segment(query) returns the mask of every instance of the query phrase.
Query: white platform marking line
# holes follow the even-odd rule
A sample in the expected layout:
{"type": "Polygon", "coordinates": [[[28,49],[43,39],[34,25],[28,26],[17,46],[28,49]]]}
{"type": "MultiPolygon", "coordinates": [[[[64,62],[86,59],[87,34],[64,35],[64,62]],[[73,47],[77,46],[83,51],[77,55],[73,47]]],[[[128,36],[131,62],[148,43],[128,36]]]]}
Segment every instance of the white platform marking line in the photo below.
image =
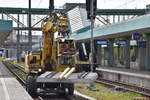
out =
{"type": "Polygon", "coordinates": [[[5,83],[4,78],[1,78],[1,80],[4,92],[5,92],[5,96],[6,100],[11,100],[8,93],[7,88],[5,83]]]}

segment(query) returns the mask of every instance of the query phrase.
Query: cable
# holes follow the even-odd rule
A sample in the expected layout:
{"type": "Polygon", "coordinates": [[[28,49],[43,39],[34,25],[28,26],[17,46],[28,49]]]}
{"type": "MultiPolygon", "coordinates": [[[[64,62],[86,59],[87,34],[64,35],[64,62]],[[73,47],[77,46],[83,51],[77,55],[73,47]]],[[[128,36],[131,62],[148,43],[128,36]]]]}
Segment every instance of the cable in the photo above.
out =
{"type": "Polygon", "coordinates": [[[128,4],[136,1],[137,0],[131,0],[127,2],[126,2],[123,4],[116,7],[114,8],[119,8],[124,6],[128,4]]]}
{"type": "Polygon", "coordinates": [[[40,0],[37,6],[35,7],[38,8],[42,2],[42,0],[40,0]]]}
{"type": "MultiPolygon", "coordinates": [[[[45,17],[41,19],[36,23],[31,27],[33,27],[45,19],[48,18],[48,15],[46,16],[45,17]]],[[[41,26],[42,28],[43,26],[43,21],[41,26]]],[[[40,18],[40,17],[39,16],[39,18],[40,18]]]]}
{"type": "Polygon", "coordinates": [[[96,19],[105,25],[108,25],[102,21],[97,17],[95,17],[96,19]]]}

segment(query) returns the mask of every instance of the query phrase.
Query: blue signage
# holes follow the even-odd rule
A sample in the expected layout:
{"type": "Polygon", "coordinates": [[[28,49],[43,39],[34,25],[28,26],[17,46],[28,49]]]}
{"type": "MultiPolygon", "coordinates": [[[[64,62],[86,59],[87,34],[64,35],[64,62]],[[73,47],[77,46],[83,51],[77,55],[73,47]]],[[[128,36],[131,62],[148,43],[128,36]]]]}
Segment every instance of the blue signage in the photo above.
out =
{"type": "Polygon", "coordinates": [[[146,48],[146,41],[139,41],[138,43],[138,47],[141,48],[146,48]]]}
{"type": "Polygon", "coordinates": [[[97,43],[95,44],[100,45],[107,45],[107,41],[101,40],[99,40],[95,42],[97,43]]]}
{"type": "MultiPolygon", "coordinates": [[[[125,45],[126,43],[126,41],[122,40],[120,42],[120,45],[125,45]]],[[[119,43],[118,39],[116,42],[116,45],[118,45],[119,43]]]]}
{"type": "Polygon", "coordinates": [[[124,41],[120,41],[121,46],[122,45],[125,45],[127,43],[124,41]]]}
{"type": "Polygon", "coordinates": [[[133,40],[140,40],[140,34],[138,33],[134,33],[133,36],[133,40]]]}

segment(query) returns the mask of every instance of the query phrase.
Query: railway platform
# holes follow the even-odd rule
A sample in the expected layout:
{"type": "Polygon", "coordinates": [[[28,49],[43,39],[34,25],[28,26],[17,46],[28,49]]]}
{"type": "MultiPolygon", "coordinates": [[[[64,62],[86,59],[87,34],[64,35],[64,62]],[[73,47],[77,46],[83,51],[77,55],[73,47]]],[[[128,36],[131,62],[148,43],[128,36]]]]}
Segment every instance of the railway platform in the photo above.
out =
{"type": "Polygon", "coordinates": [[[141,87],[142,87],[150,89],[150,71],[143,71],[131,69],[128,69],[116,67],[99,66],[96,70],[97,70],[99,77],[100,77],[104,79],[108,79],[108,80],[121,82],[129,84],[134,85],[141,87]]]}
{"type": "Polygon", "coordinates": [[[25,90],[22,86],[16,79],[17,78],[14,78],[4,65],[3,65],[1,61],[0,62],[0,98],[1,96],[0,100],[33,100],[31,97],[25,90]]]}

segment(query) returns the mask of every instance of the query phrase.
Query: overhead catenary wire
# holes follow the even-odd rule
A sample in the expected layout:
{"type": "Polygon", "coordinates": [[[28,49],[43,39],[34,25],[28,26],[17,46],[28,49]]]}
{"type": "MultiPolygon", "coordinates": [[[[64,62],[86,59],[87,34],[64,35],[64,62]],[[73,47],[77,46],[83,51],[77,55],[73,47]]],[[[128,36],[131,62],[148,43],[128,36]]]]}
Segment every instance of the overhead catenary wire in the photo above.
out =
{"type": "Polygon", "coordinates": [[[37,6],[35,7],[38,8],[39,8],[42,2],[42,0],[40,0],[37,6]]]}
{"type": "Polygon", "coordinates": [[[126,6],[127,4],[135,2],[137,0],[132,0],[128,1],[126,0],[126,2],[122,4],[115,7],[116,8],[120,8],[126,6]]]}

